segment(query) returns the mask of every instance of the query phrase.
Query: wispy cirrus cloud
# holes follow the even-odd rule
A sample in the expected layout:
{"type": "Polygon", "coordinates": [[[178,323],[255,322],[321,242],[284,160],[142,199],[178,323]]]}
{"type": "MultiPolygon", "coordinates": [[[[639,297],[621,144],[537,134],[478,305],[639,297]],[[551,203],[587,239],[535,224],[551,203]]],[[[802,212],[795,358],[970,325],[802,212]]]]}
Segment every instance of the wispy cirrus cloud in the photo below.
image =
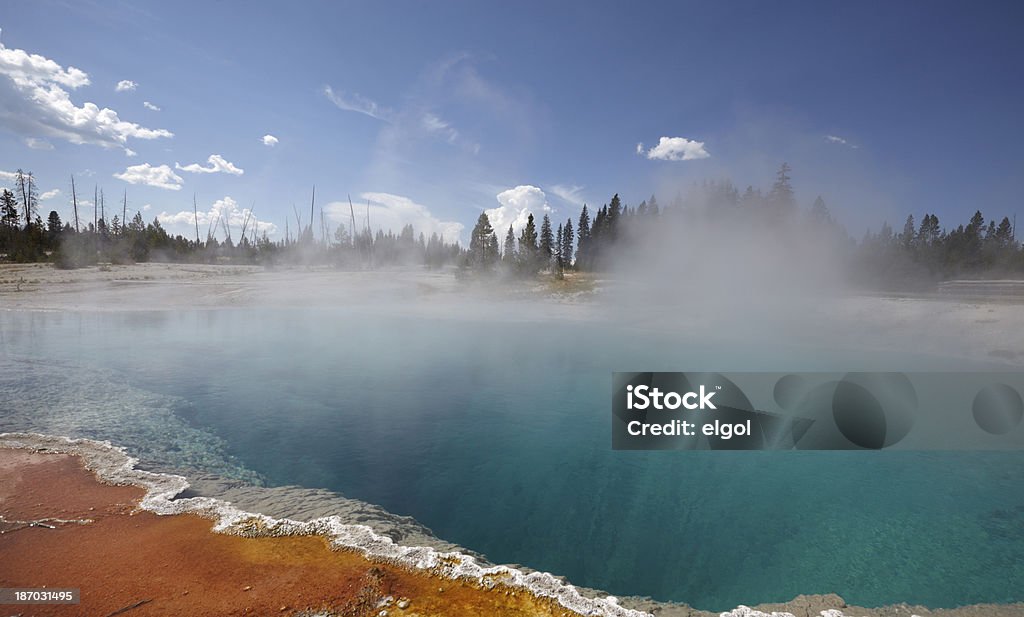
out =
{"type": "Polygon", "coordinates": [[[161,111],[160,107],[148,101],[143,101],[143,106],[147,109],[153,111],[161,111]]]}
{"type": "Polygon", "coordinates": [[[479,144],[468,142],[462,139],[460,133],[451,122],[441,117],[424,101],[415,101],[398,110],[382,105],[368,98],[358,94],[347,95],[336,91],[330,86],[323,86],[323,94],[339,109],[357,113],[370,117],[385,123],[392,128],[392,137],[401,136],[410,138],[426,136],[440,139],[452,145],[461,145],[475,153],[479,151],[479,144]]]}
{"type": "Polygon", "coordinates": [[[556,184],[548,187],[551,193],[552,193],[564,201],[580,208],[585,202],[582,192],[585,187],[581,186],[556,184]]]}
{"type": "Polygon", "coordinates": [[[423,114],[421,121],[423,127],[427,132],[441,135],[448,143],[455,143],[459,136],[459,132],[448,122],[442,119],[438,116],[428,112],[423,114]]]}
{"type": "Polygon", "coordinates": [[[347,95],[341,92],[336,92],[330,85],[325,85],[322,90],[327,99],[340,109],[362,114],[378,120],[391,123],[394,119],[394,113],[391,109],[379,105],[374,101],[358,94],[347,95]]]}

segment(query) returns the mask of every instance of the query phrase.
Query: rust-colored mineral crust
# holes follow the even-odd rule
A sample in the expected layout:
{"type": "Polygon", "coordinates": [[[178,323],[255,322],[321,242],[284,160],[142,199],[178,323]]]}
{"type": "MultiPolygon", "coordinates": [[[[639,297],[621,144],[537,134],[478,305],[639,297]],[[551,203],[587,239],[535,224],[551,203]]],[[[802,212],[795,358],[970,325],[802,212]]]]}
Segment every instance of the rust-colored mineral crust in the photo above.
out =
{"type": "Polygon", "coordinates": [[[128,617],[151,615],[289,615],[310,612],[343,615],[574,615],[551,599],[539,598],[524,590],[499,587],[487,589],[474,582],[449,579],[387,563],[376,563],[353,551],[332,551],[324,537],[242,537],[211,532],[213,521],[191,514],[160,516],[137,508],[145,490],[134,486],[103,485],[75,456],[0,448],[0,587],[80,588],[81,604],[3,606],[0,612],[29,615],[109,615],[124,609],[128,617]]]}

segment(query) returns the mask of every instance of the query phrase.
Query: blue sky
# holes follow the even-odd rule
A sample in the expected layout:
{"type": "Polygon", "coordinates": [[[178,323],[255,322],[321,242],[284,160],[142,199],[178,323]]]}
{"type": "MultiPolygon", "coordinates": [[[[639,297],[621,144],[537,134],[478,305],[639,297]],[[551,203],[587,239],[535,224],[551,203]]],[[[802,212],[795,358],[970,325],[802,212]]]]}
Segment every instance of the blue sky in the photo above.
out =
{"type": "Polygon", "coordinates": [[[803,206],[820,193],[855,236],[886,219],[899,226],[907,213],[937,212],[944,224],[963,222],[979,207],[990,217],[1011,215],[1024,204],[1024,127],[1018,112],[1023,109],[1024,11],[1019,3],[865,2],[575,2],[456,2],[220,3],[4,2],[0,7],[0,183],[17,168],[34,171],[45,194],[41,210],[70,214],[70,174],[89,201],[97,184],[118,212],[126,189],[129,211],[143,210],[147,221],[161,214],[171,231],[194,234],[191,199],[195,193],[204,224],[220,208],[237,225],[251,206],[264,229],[283,236],[286,218],[294,230],[293,203],[307,222],[311,185],[317,184],[317,202],[334,222],[348,222],[348,194],[364,213],[369,199],[373,226],[406,224],[464,239],[481,210],[489,210],[498,228],[550,210],[556,222],[576,216],[583,201],[600,207],[616,191],[631,205],[656,192],[663,203],[699,179],[729,177],[738,185],[769,186],[780,162],[789,161],[803,206]]]}

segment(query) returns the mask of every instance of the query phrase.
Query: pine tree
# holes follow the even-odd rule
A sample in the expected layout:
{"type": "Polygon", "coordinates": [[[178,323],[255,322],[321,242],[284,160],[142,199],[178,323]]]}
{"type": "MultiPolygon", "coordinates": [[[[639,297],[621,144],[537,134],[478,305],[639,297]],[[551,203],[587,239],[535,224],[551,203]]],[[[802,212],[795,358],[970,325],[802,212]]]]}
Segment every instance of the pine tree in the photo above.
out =
{"type": "Polygon", "coordinates": [[[499,260],[499,247],[496,234],[492,232],[490,235],[487,245],[488,248],[486,258],[485,267],[490,268],[499,260]]]}
{"type": "Polygon", "coordinates": [[[791,215],[795,209],[796,203],[789,173],[791,170],[790,166],[784,162],[777,173],[776,180],[767,198],[767,202],[771,208],[771,212],[776,221],[780,221],[785,218],[791,215]]]}
{"type": "Polygon", "coordinates": [[[595,215],[587,248],[587,269],[595,270],[601,267],[601,261],[604,256],[606,246],[608,242],[609,231],[608,218],[608,206],[604,205],[595,215]]]}
{"type": "Polygon", "coordinates": [[[917,236],[917,241],[920,246],[930,246],[935,244],[939,241],[940,235],[939,223],[937,216],[926,213],[920,224],[917,236]]]}
{"type": "Polygon", "coordinates": [[[350,246],[351,242],[350,234],[344,224],[339,223],[339,224],[334,233],[334,240],[336,244],[345,247],[350,246]]]}
{"type": "Polygon", "coordinates": [[[538,258],[537,233],[533,214],[531,212],[528,217],[527,223],[520,234],[519,241],[519,262],[521,267],[524,272],[530,274],[534,273],[539,269],[538,258]]]}
{"type": "Polygon", "coordinates": [[[968,235],[976,238],[980,237],[982,229],[984,228],[984,218],[979,209],[972,217],[968,225],[965,229],[965,231],[968,235]]]}
{"type": "Polygon", "coordinates": [[[617,239],[619,222],[622,215],[622,209],[619,196],[616,192],[608,206],[607,215],[607,245],[614,244],[617,239]]]}
{"type": "Polygon", "coordinates": [[[564,268],[570,268],[573,264],[574,242],[573,225],[570,217],[563,228],[563,234],[561,258],[564,268]]]}
{"type": "Polygon", "coordinates": [[[20,217],[15,196],[11,191],[4,189],[0,195],[0,223],[6,230],[16,230],[19,226],[20,217]]]}
{"type": "Polygon", "coordinates": [[[59,234],[62,228],[62,223],[57,211],[51,211],[48,216],[47,225],[47,230],[51,235],[55,235],[59,234]]]}
{"type": "Polygon", "coordinates": [[[129,227],[130,231],[137,233],[142,233],[145,229],[145,225],[141,213],[137,211],[136,215],[133,218],[131,223],[129,227]]]}
{"type": "Polygon", "coordinates": [[[563,252],[563,239],[564,241],[563,225],[560,224],[555,233],[554,260],[560,275],[564,267],[562,258],[563,252]]]}
{"type": "Polygon", "coordinates": [[[995,241],[1000,248],[1006,248],[1011,246],[1013,240],[1012,237],[1012,225],[1008,217],[1004,217],[998,226],[995,231],[995,241]]]}
{"type": "Polygon", "coordinates": [[[591,223],[586,203],[584,205],[578,220],[577,233],[576,267],[580,269],[589,269],[590,239],[591,241],[591,223]]]}
{"type": "Polygon", "coordinates": [[[504,242],[502,260],[507,266],[512,267],[515,263],[517,258],[516,251],[515,237],[512,225],[510,223],[504,242]]]}
{"type": "Polygon", "coordinates": [[[554,251],[554,239],[549,215],[545,213],[542,222],[540,234],[540,238],[538,264],[541,269],[545,269],[550,267],[551,262],[554,251]]]}
{"type": "Polygon", "coordinates": [[[913,215],[911,214],[907,217],[902,234],[900,234],[900,242],[905,249],[909,249],[913,247],[915,243],[915,224],[913,215]]]}
{"type": "Polygon", "coordinates": [[[815,200],[811,208],[810,217],[812,224],[820,226],[828,225],[832,223],[832,219],[831,214],[825,203],[823,198],[819,195],[815,200]]]}
{"type": "Polygon", "coordinates": [[[472,232],[470,242],[470,258],[471,262],[476,268],[481,269],[488,267],[492,260],[491,255],[490,237],[494,234],[488,217],[486,213],[482,212],[472,232]]]}
{"type": "Polygon", "coordinates": [[[656,199],[655,195],[652,195],[648,201],[647,199],[647,212],[648,216],[652,217],[656,217],[660,214],[659,210],[659,206],[656,199]]]}

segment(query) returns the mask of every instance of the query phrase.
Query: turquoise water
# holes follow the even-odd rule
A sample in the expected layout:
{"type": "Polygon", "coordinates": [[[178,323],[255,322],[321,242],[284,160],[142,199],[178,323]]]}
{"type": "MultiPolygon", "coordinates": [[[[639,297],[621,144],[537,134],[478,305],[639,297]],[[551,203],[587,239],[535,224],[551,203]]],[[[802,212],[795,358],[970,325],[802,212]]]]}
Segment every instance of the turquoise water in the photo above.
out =
{"type": "MultiPolygon", "coordinates": [[[[826,363],[870,363],[869,355],[760,351],[751,345],[714,346],[631,333],[626,328],[566,323],[430,320],[328,311],[233,311],[92,314],[0,313],[0,428],[24,428],[24,407],[35,404],[41,429],[65,426],[103,438],[124,429],[128,446],[145,452],[145,440],[164,439],[157,430],[127,430],[146,421],[128,410],[153,407],[169,430],[197,435],[172,450],[193,449],[184,460],[197,467],[220,465],[216,471],[257,474],[270,483],[326,487],[416,518],[441,537],[480,552],[495,562],[517,563],[567,576],[571,582],[623,595],[646,595],[714,610],[791,598],[799,593],[839,592],[849,603],[869,606],[901,602],[939,607],[1024,600],[1024,453],[655,452],[615,452],[610,447],[609,394],[612,371],[706,369],[807,369],[826,363]],[[70,422],[76,401],[87,401],[93,415],[70,422]]],[[[947,361],[907,358],[917,368],[964,369],[947,361]]]]}

